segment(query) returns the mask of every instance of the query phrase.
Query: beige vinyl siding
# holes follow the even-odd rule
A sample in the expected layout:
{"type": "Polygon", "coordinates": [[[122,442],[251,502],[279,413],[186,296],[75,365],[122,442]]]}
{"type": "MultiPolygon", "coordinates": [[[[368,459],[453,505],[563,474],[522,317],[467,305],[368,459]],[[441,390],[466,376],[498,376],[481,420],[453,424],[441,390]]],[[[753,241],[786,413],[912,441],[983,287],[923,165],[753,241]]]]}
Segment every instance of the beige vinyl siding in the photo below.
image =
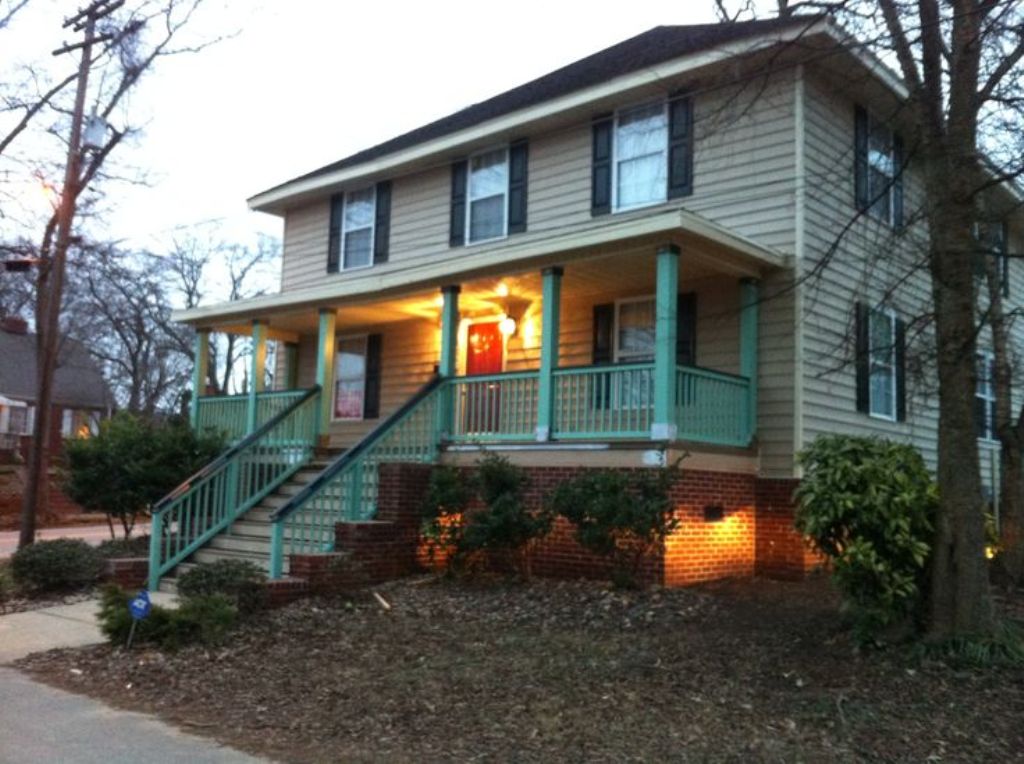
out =
{"type": "MultiPolygon", "coordinates": [[[[774,76],[764,87],[740,92],[730,88],[712,90],[695,95],[694,193],[687,198],[667,202],[666,207],[683,206],[764,245],[791,252],[793,247],[794,125],[792,73],[774,76]]],[[[590,205],[591,167],[591,128],[588,120],[530,137],[527,232],[514,235],[517,240],[542,237],[571,225],[591,222],[590,205]]],[[[451,165],[444,163],[432,168],[393,179],[389,262],[377,269],[399,269],[426,262],[451,261],[453,272],[458,270],[459,253],[477,249],[475,245],[454,249],[448,246],[451,165]]],[[[282,290],[287,291],[323,285],[325,279],[344,279],[346,274],[326,274],[329,213],[327,198],[289,210],[286,215],[282,290]]],[[[615,222],[615,214],[606,217],[610,226],[615,222]]]]}

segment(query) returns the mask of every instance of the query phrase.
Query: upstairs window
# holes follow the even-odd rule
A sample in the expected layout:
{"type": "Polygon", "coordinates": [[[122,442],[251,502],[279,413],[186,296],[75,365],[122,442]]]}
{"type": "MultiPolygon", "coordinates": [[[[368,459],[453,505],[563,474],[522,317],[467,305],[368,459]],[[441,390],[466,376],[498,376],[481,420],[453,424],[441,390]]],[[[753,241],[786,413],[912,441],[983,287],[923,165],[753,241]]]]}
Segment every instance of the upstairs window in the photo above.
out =
{"type": "Polygon", "coordinates": [[[667,199],[668,163],[668,118],[665,104],[660,102],[630,109],[619,113],[616,118],[614,152],[615,197],[614,204],[616,211],[663,202],[667,199]]]}
{"type": "Polygon", "coordinates": [[[685,94],[677,94],[669,99],[623,109],[613,115],[597,117],[592,124],[592,216],[644,207],[691,194],[693,190],[693,99],[685,94]]]}
{"type": "Polygon", "coordinates": [[[994,359],[991,353],[984,352],[977,355],[977,376],[975,398],[975,415],[977,435],[979,439],[988,440],[995,440],[995,402],[996,398],[994,384],[994,359]]]}
{"type": "Polygon", "coordinates": [[[887,124],[877,119],[861,106],[855,109],[855,195],[858,209],[894,228],[901,228],[903,224],[903,188],[901,168],[903,160],[902,140],[887,124]]]}
{"type": "Polygon", "coordinates": [[[346,193],[342,235],[342,269],[346,270],[369,266],[373,261],[373,245],[375,214],[375,194],[374,187],[346,193]]]}
{"type": "Polygon", "coordinates": [[[865,303],[857,302],[855,318],[856,350],[855,354],[856,372],[856,401],[858,411],[875,418],[901,422],[906,420],[905,324],[892,309],[872,307],[865,303]]]}
{"type": "Polygon", "coordinates": [[[507,149],[501,148],[472,156],[469,161],[468,196],[466,227],[466,238],[469,243],[473,243],[505,237],[507,233],[507,200],[509,169],[507,149]]]}

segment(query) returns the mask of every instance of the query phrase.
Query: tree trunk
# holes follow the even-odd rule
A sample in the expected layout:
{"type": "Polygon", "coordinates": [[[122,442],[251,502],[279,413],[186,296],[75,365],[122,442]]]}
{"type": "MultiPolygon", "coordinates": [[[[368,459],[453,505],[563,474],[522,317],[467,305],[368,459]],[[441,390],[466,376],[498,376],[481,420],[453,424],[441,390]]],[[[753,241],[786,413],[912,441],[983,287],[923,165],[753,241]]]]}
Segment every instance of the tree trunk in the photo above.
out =
{"type": "MultiPolygon", "coordinates": [[[[936,639],[989,633],[993,625],[987,566],[984,554],[984,508],[974,416],[976,386],[975,333],[976,287],[971,253],[975,247],[971,234],[973,206],[969,201],[974,187],[972,171],[959,162],[933,158],[926,170],[929,201],[930,268],[935,315],[937,369],[939,386],[938,463],[937,467],[940,504],[934,539],[929,615],[929,637],[936,639]]],[[[947,149],[941,157],[951,156],[947,149]]]]}

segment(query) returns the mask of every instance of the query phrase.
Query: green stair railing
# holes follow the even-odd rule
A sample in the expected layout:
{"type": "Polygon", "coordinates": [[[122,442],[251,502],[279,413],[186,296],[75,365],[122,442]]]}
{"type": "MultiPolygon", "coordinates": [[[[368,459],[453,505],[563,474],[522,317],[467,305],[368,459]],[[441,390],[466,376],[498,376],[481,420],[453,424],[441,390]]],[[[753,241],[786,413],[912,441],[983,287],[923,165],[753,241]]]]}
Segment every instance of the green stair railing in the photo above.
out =
{"type": "Polygon", "coordinates": [[[367,436],[329,465],[286,504],[271,515],[270,577],[281,578],[285,558],[288,554],[329,552],[334,549],[334,527],[337,522],[365,520],[373,517],[376,512],[379,480],[378,467],[383,462],[406,462],[433,463],[437,459],[440,437],[440,413],[443,409],[444,395],[451,390],[442,378],[435,377],[399,409],[380,424],[367,436]]]}
{"type": "MultiPolygon", "coordinates": [[[[231,443],[242,438],[247,434],[248,394],[228,396],[207,396],[199,398],[196,427],[197,431],[212,430],[223,433],[231,443]]],[[[286,410],[306,393],[307,389],[291,389],[287,390],[262,392],[257,394],[257,427],[269,421],[282,412],[286,410]]]]}
{"type": "Polygon", "coordinates": [[[317,437],[320,389],[316,387],[303,392],[286,407],[179,486],[153,507],[149,567],[149,587],[156,590],[161,577],[219,533],[289,478],[311,458],[317,437]]]}
{"type": "Polygon", "coordinates": [[[745,377],[689,366],[680,366],[677,370],[677,418],[680,439],[719,445],[745,447],[749,445],[753,436],[754,427],[750,415],[750,380],[745,377]]]}

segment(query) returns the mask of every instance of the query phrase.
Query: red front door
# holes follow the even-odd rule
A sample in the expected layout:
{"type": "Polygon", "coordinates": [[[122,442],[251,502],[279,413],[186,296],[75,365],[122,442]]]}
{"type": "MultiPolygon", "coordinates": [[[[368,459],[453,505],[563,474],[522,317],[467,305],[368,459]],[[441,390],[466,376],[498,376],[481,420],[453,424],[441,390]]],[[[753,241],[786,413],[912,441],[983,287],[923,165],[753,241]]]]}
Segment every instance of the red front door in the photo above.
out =
{"type": "MultiPolygon", "coordinates": [[[[468,328],[466,370],[466,376],[500,374],[503,369],[503,341],[498,322],[471,324],[468,328]]],[[[500,384],[493,381],[481,381],[474,383],[470,382],[465,389],[463,425],[465,433],[495,432],[499,431],[500,417],[500,384]]]]}

